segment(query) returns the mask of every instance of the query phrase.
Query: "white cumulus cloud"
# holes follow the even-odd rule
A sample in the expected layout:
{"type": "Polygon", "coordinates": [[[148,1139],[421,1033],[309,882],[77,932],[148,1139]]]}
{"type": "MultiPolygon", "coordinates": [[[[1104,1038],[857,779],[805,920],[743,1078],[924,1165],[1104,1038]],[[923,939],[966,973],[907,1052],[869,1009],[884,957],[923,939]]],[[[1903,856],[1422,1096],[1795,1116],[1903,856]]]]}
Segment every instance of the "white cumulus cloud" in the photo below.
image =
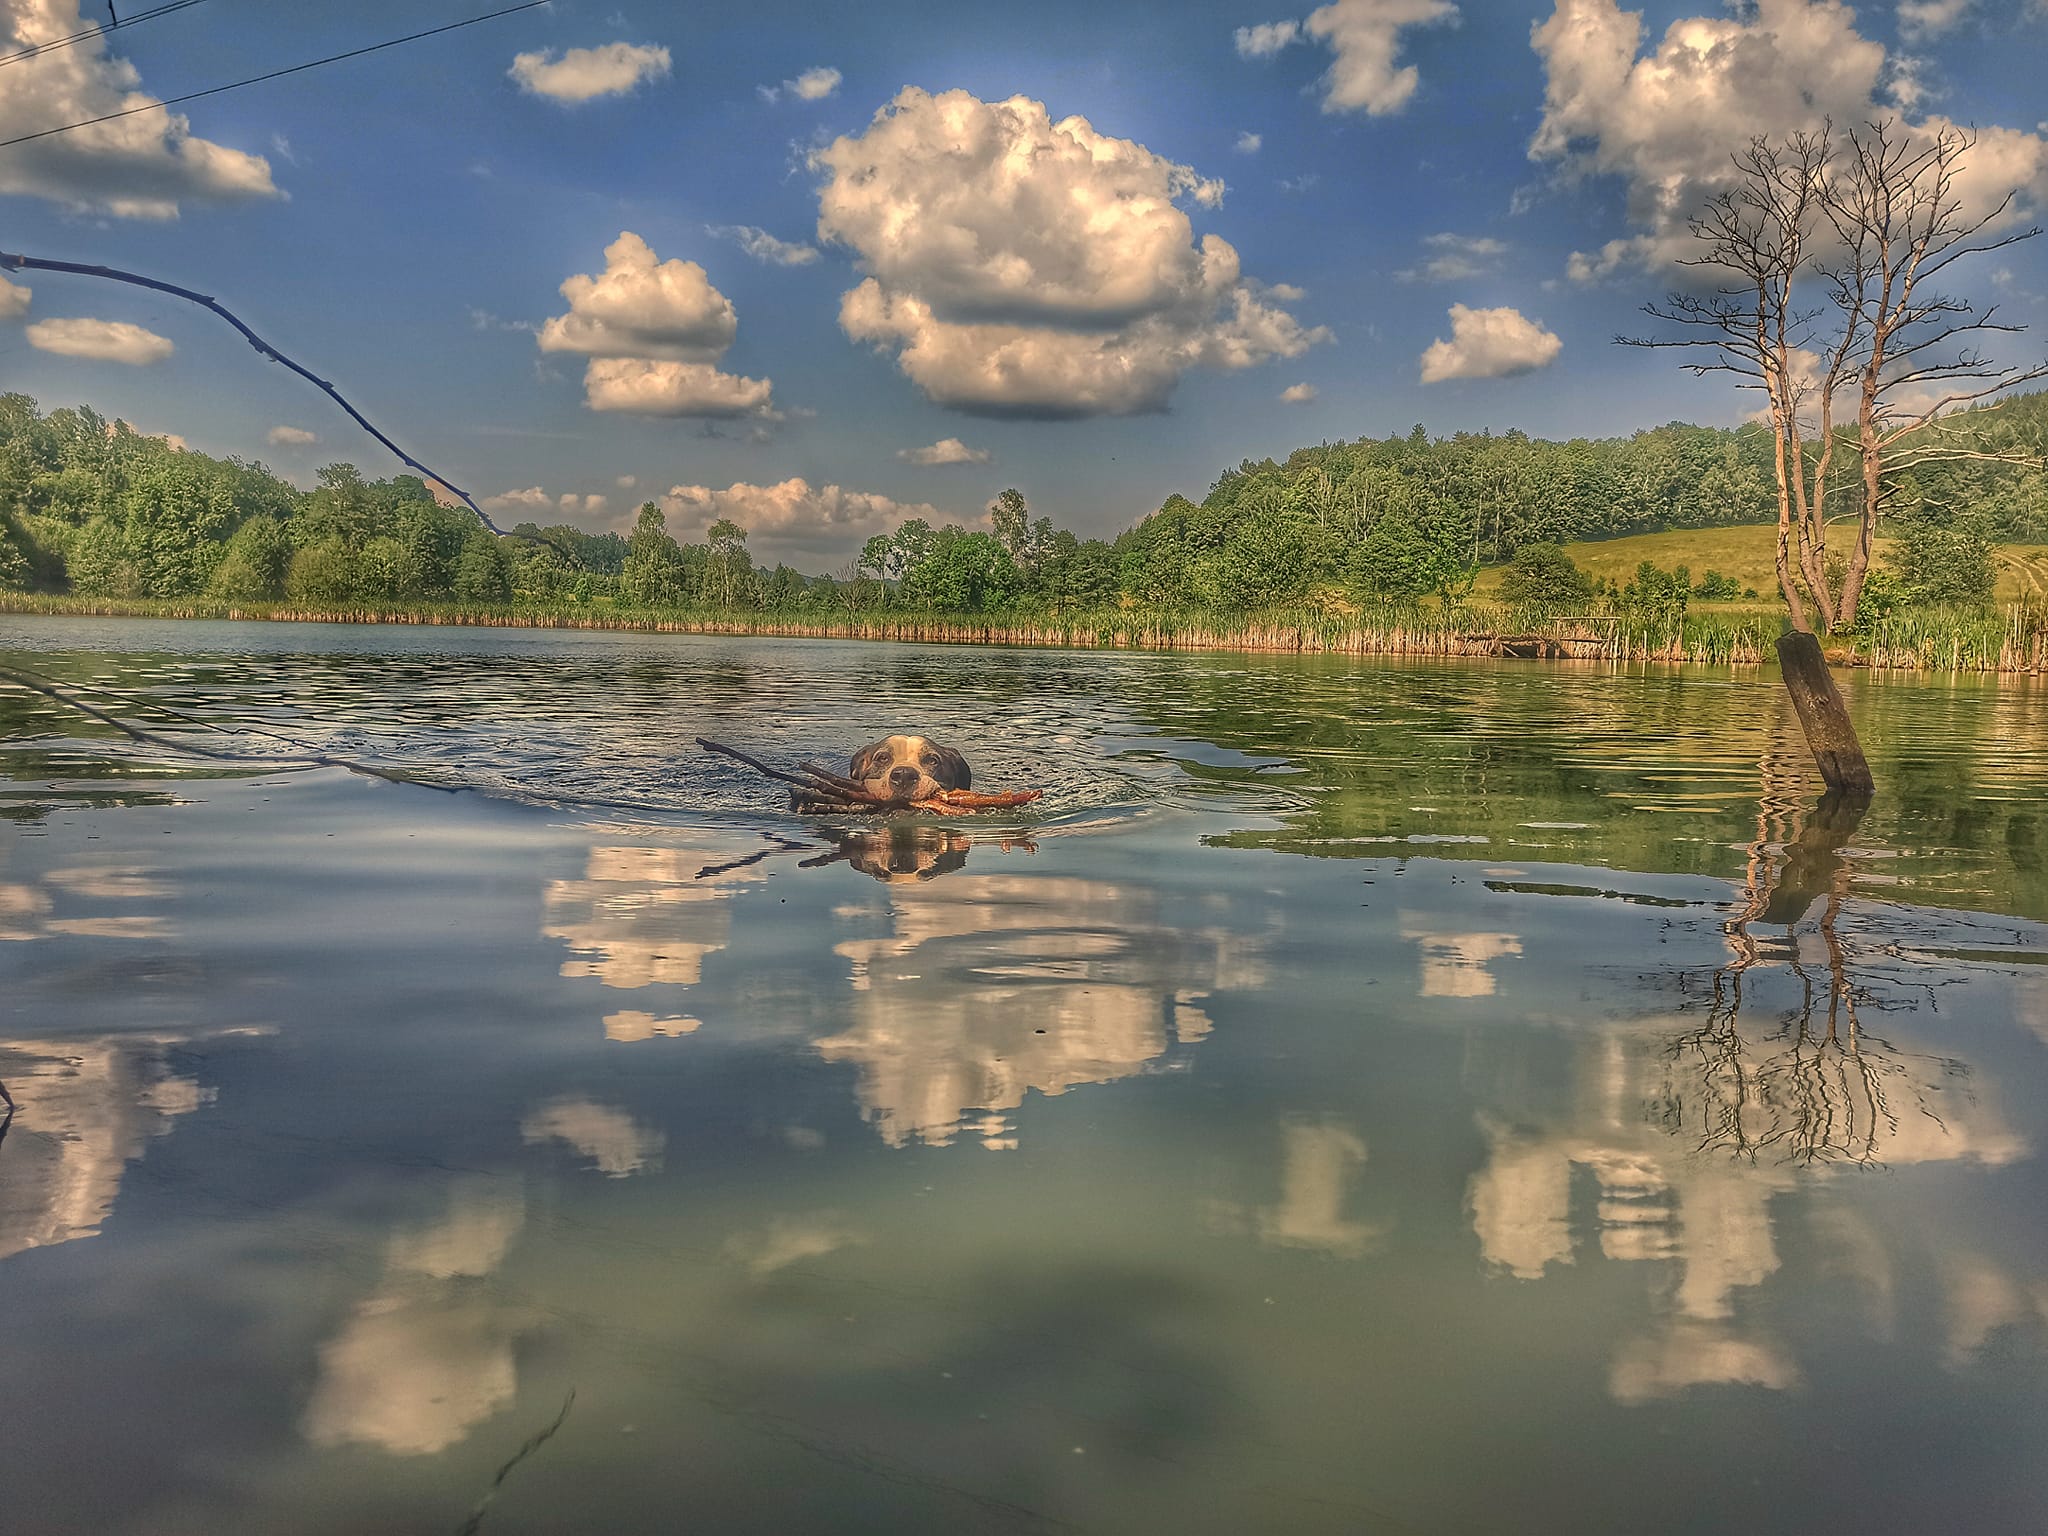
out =
{"type": "Polygon", "coordinates": [[[1318,391],[1313,384],[1302,382],[1288,387],[1281,392],[1279,398],[1283,403],[1296,404],[1303,404],[1311,402],[1317,398],[1318,391]]]}
{"type": "Polygon", "coordinates": [[[885,495],[850,490],[833,483],[817,487],[801,476],[773,484],[735,483],[722,489],[699,485],[675,485],[662,500],[671,531],[678,537],[701,539],[713,522],[727,518],[748,530],[755,557],[813,557],[850,554],[874,534],[889,532],[911,517],[934,523],[949,521],[948,515],[928,503],[902,503],[885,495]]]}
{"type": "Polygon", "coordinates": [[[668,48],[654,45],[633,45],[620,41],[593,48],[571,48],[555,59],[551,50],[517,53],[507,74],[527,92],[561,102],[578,103],[600,97],[629,93],[645,81],[662,79],[670,74],[671,58],[668,48]]]}
{"type": "Polygon", "coordinates": [[[281,424],[272,427],[267,434],[267,442],[274,446],[301,446],[319,443],[318,435],[311,430],[289,425],[281,424]]]}
{"type": "Polygon", "coordinates": [[[1453,326],[1451,340],[1436,339],[1421,355],[1421,383],[1430,384],[1452,379],[1508,377],[1541,368],[1553,362],[1563,347],[1560,338],[1510,307],[1476,309],[1455,303],[1448,312],[1453,326]]]}
{"type": "Polygon", "coordinates": [[[29,311],[32,291],[29,287],[14,283],[4,277],[0,277],[0,320],[18,319],[29,311]]]}
{"type": "Polygon", "coordinates": [[[37,349],[66,356],[144,366],[171,358],[176,348],[170,340],[133,323],[84,318],[53,318],[28,325],[25,333],[31,345],[37,349]]]}
{"type": "Polygon", "coordinates": [[[1248,131],[1241,131],[1236,139],[1234,147],[1237,152],[1247,154],[1255,154],[1261,149],[1263,142],[1262,135],[1248,131]]]}
{"type": "Polygon", "coordinates": [[[956,437],[947,437],[921,448],[899,450],[897,457],[918,465],[929,466],[990,463],[991,455],[987,449],[969,447],[956,437]]]}
{"type": "Polygon", "coordinates": [[[838,69],[825,66],[815,66],[804,71],[793,80],[785,80],[778,86],[758,86],[757,90],[764,100],[773,103],[785,95],[806,101],[824,100],[837,92],[843,77],[838,69]]]}
{"type": "Polygon", "coordinates": [[[628,358],[594,358],[586,367],[586,401],[590,409],[661,417],[722,418],[772,415],[772,382],[723,373],[711,364],[628,358]]]}
{"type": "Polygon", "coordinates": [[[610,500],[605,494],[551,493],[538,484],[485,497],[481,504],[490,510],[538,513],[554,510],[566,515],[581,513],[595,515],[604,513],[610,500]]]}
{"type": "MultiPolygon", "coordinates": [[[[0,151],[0,193],[42,197],[77,212],[149,219],[176,218],[182,201],[225,202],[279,195],[266,159],[192,135],[188,118],[174,112],[144,111],[0,151]]],[[[128,61],[108,55],[104,38],[91,32],[100,19],[82,20],[79,0],[0,0],[0,56],[86,32],[73,46],[51,50],[9,68],[0,95],[0,138],[10,138],[152,104],[158,99],[142,92],[139,72],[128,61]]]]}
{"type": "Polygon", "coordinates": [[[736,312],[698,263],[673,258],[663,263],[640,236],[624,231],[605,252],[606,266],[600,275],[574,274],[560,286],[570,312],[548,319],[537,335],[541,351],[586,354],[586,402],[591,409],[668,417],[772,416],[772,383],[723,373],[716,366],[737,333],[736,312]]]}
{"type": "MultiPolygon", "coordinates": [[[[1557,162],[1573,174],[1612,175],[1624,182],[1631,232],[1571,258],[1567,272],[1577,281],[1593,281],[1622,267],[1666,261],[1690,253],[1687,220],[1732,179],[1731,156],[1757,135],[1780,137],[1833,121],[1838,131],[1915,102],[1910,69],[1903,75],[1882,44],[1857,32],[1854,11],[1837,0],[1764,0],[1732,14],[1684,17],[1672,22],[1652,51],[1644,52],[1643,18],[1612,0],[1559,0],[1553,15],[1532,30],[1532,43],[1547,73],[1543,115],[1528,151],[1532,160],[1557,162]]],[[[1984,126],[1958,180],[1966,211],[1986,212],[2010,192],[2038,199],[2048,190],[2048,145],[2037,133],[1984,126]]],[[[1954,125],[1931,114],[1913,125],[1922,133],[1954,125]]]]}
{"type": "Polygon", "coordinates": [[[992,104],[959,89],[935,96],[912,86],[881,110],[862,134],[840,137],[810,157],[821,174],[819,236],[853,248],[867,277],[842,297],[840,321],[848,336],[894,353],[902,370],[936,403],[981,414],[1062,418],[1162,410],[1183,373],[1198,366],[1232,369],[1301,352],[1328,333],[1304,327],[1240,272],[1237,251],[1217,235],[1196,238],[1180,199],[1215,207],[1224,186],[1133,142],[1103,134],[1078,115],[1054,122],[1043,103],[1022,97],[992,104]]]}
{"type": "Polygon", "coordinates": [[[525,508],[545,508],[552,504],[553,498],[541,486],[535,486],[496,494],[484,498],[482,505],[493,510],[515,510],[525,508]]]}
{"type": "Polygon", "coordinates": [[[1309,15],[1305,28],[1308,35],[1328,44],[1335,56],[1324,81],[1323,111],[1333,113],[1363,110],[1374,117],[1398,112],[1410,101],[1420,81],[1415,65],[1396,66],[1403,28],[1443,23],[1458,17],[1458,8],[1447,0],[1335,0],[1309,15]]]}
{"type": "Polygon", "coordinates": [[[1235,47],[1240,56],[1249,59],[1271,57],[1302,38],[1299,21],[1291,20],[1240,27],[1234,33],[1235,47]]]}
{"type": "Polygon", "coordinates": [[[766,265],[796,266],[809,264],[818,260],[819,252],[815,247],[805,243],[784,241],[757,227],[738,224],[738,226],[706,226],[707,232],[718,238],[731,239],[749,256],[766,265]]]}

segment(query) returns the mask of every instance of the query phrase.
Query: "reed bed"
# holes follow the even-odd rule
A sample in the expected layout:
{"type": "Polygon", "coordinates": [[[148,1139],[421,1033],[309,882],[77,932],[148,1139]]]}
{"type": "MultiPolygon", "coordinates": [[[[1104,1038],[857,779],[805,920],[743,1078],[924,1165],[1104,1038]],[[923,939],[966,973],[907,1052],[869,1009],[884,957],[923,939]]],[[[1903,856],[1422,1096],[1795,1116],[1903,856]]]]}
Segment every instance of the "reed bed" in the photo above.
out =
{"type": "MultiPolygon", "coordinates": [[[[578,629],[1095,649],[1444,657],[1540,657],[1610,661],[1751,665],[1768,661],[1782,624],[1772,607],[1711,607],[1668,616],[1558,614],[1491,604],[1379,608],[1330,603],[1253,615],[1175,609],[993,615],[943,615],[894,610],[831,614],[777,611],[716,612],[638,609],[623,605],[517,604],[491,608],[442,603],[401,609],[190,599],[112,599],[0,592],[0,613],[335,623],[578,629]]],[[[1837,664],[1920,671],[2048,672],[2048,608],[2023,602],[2001,610],[1913,610],[1872,623],[1867,633],[1831,637],[1829,659],[1837,664]]]]}

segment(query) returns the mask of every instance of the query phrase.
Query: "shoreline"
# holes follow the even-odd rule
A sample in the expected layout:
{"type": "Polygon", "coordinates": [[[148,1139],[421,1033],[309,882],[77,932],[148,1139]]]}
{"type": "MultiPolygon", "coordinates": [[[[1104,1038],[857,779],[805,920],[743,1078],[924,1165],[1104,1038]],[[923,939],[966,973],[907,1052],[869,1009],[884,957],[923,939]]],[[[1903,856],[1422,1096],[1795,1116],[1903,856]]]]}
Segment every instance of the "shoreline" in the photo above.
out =
{"type": "MultiPolygon", "coordinates": [[[[1374,623],[1338,617],[1278,617],[1235,624],[1110,613],[1009,623],[929,616],[809,618],[767,612],[738,617],[625,611],[587,612],[556,609],[361,609],[180,599],[106,599],[0,592],[0,615],[568,630],[776,637],[1050,649],[1422,657],[1447,659],[1562,660],[1716,666],[1769,664],[1777,622],[1768,614],[1716,615],[1722,622],[1663,635],[1630,631],[1619,620],[1558,620],[1537,631],[1462,630],[1423,619],[1374,623]]],[[[2029,675],[2048,673],[2048,635],[2008,632],[1992,657],[1982,645],[1966,655],[1959,636],[1948,647],[1946,663],[1883,636],[1828,648],[1830,666],[1868,670],[2029,675]]]]}

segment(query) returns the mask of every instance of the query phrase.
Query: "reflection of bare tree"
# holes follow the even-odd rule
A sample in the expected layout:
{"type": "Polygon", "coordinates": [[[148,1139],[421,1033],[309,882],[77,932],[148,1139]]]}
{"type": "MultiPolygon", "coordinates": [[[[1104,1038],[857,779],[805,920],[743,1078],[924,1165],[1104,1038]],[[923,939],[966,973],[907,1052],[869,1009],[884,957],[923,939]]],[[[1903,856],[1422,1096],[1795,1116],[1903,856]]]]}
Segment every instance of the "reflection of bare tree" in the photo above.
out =
{"type": "Polygon", "coordinates": [[[1863,1014],[1884,1007],[1883,997],[1852,974],[1853,950],[1840,928],[1854,869],[1843,853],[1860,824],[1868,803],[1832,793],[1804,812],[1799,807],[1800,771],[1781,741],[1762,761],[1764,788],[1735,911],[1723,928],[1732,958],[1710,977],[1705,1020],[1672,1042],[1670,1072],[1655,1107],[1673,1132],[1690,1136],[1700,1150],[1810,1164],[1922,1161],[1934,1140],[1949,1143],[1939,1156],[1991,1151],[1957,1143],[1961,1132],[1933,1109],[1935,1093],[1969,1070],[1952,1059],[1910,1053],[1868,1030],[1863,1014]],[[1749,972],[1779,960],[1797,983],[1797,1005],[1762,1023],[1744,1015],[1749,972]],[[1782,939],[1757,932],[1782,928],[1782,939]],[[1801,932],[1817,908],[1817,925],[1801,932]]]}

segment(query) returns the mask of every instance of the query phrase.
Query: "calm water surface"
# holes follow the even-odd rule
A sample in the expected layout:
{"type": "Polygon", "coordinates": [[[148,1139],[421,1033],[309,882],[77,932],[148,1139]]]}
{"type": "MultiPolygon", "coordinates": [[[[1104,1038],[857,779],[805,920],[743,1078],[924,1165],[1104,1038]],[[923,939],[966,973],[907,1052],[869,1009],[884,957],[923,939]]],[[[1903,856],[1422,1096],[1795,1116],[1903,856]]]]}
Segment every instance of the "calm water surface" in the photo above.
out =
{"type": "Polygon", "coordinates": [[[0,663],[51,678],[170,743],[147,744],[0,683],[0,1074],[19,1106],[0,1143],[0,1528],[27,1533],[702,1532],[2034,1532],[2048,1526],[2048,833],[2042,685],[1856,678],[1852,696],[1885,792],[1865,816],[1825,805],[1768,674],[998,651],[615,635],[0,619],[0,663]],[[789,762],[911,727],[965,746],[982,785],[1046,787],[1032,815],[885,828],[791,818],[772,787],[690,745],[705,733],[789,762]],[[309,747],[415,783],[283,762],[309,747]]]}

